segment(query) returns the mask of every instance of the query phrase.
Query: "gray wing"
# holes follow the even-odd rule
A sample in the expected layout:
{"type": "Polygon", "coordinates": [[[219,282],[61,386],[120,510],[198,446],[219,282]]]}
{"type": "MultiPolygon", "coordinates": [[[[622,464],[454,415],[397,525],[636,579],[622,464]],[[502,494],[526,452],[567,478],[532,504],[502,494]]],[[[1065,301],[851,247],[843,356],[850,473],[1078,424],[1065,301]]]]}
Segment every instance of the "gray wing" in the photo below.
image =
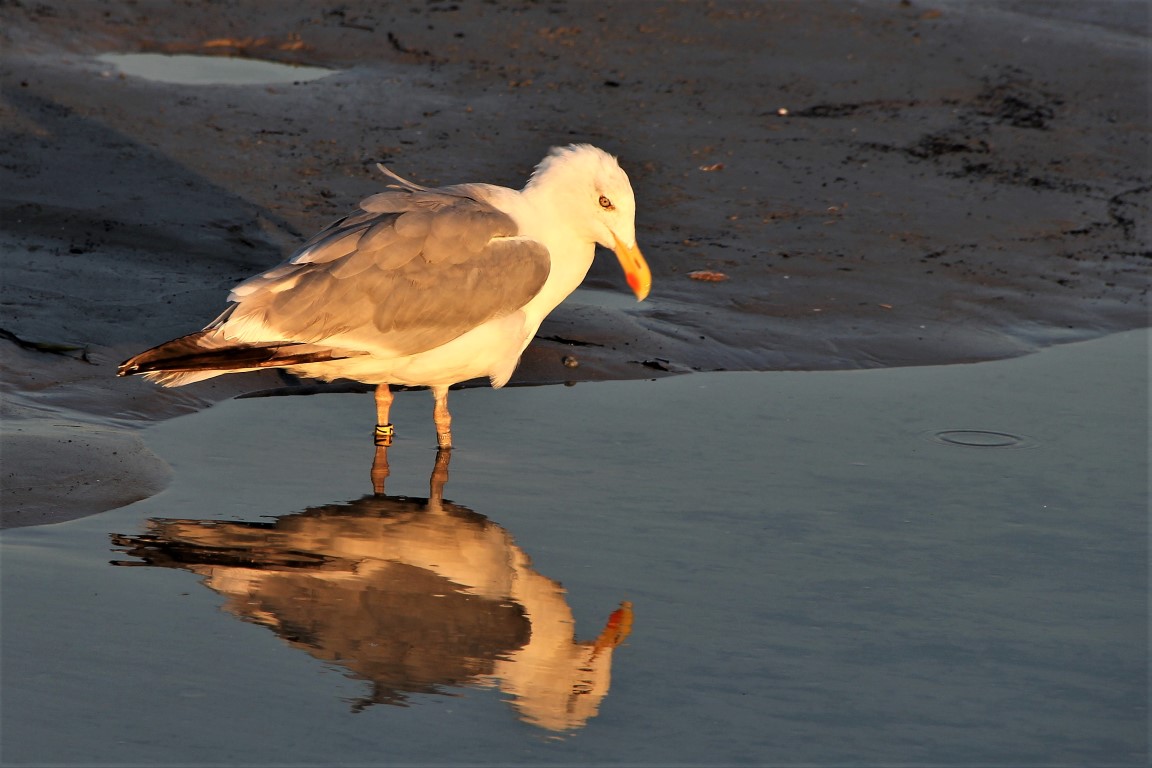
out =
{"type": "Polygon", "coordinates": [[[286,341],[320,344],[397,356],[414,354],[442,345],[486,321],[518,310],[539,292],[548,276],[550,263],[547,249],[537,241],[517,237],[512,218],[489,204],[449,189],[402,188],[374,195],[361,202],[361,211],[338,221],[315,236],[283,264],[236,286],[229,298],[235,302],[211,327],[221,329],[227,337],[249,342],[286,341]]]}

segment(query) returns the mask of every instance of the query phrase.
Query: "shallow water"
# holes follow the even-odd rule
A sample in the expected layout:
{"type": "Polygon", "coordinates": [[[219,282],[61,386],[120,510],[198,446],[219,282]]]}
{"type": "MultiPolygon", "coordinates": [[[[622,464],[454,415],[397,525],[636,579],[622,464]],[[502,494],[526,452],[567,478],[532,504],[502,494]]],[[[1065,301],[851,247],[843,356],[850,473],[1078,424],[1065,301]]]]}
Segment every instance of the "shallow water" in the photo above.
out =
{"type": "Polygon", "coordinates": [[[157,82],[185,85],[269,85],[316,80],[334,74],[335,70],[316,67],[290,65],[267,61],[234,57],[175,54],[136,53],[118,54],[108,53],[95,57],[100,61],[114,65],[123,74],[157,82]]]}
{"type": "Polygon", "coordinates": [[[441,501],[427,393],[398,394],[385,497],[372,495],[371,398],[352,394],[233,401],[147,430],[147,443],[174,465],[177,480],[159,496],[94,518],[3,533],[3,746],[5,763],[257,765],[372,764],[1145,764],[1147,757],[1147,332],[1139,330],[1007,361],[962,366],[849,372],[699,374],[659,380],[452,394],[456,443],[441,501]]]}
{"type": "Polygon", "coordinates": [[[610,291],[587,288],[577,288],[568,299],[573,305],[595,307],[605,309],[618,309],[632,311],[642,311],[648,308],[638,302],[632,294],[621,291],[610,291]]]}

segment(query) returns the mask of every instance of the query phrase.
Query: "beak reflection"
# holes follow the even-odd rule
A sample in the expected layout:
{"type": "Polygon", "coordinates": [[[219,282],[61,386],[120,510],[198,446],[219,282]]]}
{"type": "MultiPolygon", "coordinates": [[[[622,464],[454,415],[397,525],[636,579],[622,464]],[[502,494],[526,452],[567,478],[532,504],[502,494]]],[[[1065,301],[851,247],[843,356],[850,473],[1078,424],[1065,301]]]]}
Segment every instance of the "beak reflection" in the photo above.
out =
{"type": "Polygon", "coordinates": [[[451,452],[439,452],[426,499],[383,495],[387,471],[387,447],[378,447],[372,476],[378,492],[353,501],[315,507],[268,522],[152,518],[144,535],[112,535],[113,544],[136,561],[114,561],[114,565],[153,566],[185,569],[201,576],[203,584],[226,598],[224,609],[238,618],[269,628],[289,644],[327,663],[341,665],[371,689],[352,705],[356,712],[377,704],[404,704],[412,694],[445,693],[454,686],[499,687],[523,720],[546,730],[560,732],[581,728],[594,716],[609,690],[613,651],[628,637],[632,622],[632,604],[622,602],[595,640],[577,641],[573,634],[574,619],[562,586],[532,569],[530,560],[504,528],[464,506],[442,500],[451,452]]]}

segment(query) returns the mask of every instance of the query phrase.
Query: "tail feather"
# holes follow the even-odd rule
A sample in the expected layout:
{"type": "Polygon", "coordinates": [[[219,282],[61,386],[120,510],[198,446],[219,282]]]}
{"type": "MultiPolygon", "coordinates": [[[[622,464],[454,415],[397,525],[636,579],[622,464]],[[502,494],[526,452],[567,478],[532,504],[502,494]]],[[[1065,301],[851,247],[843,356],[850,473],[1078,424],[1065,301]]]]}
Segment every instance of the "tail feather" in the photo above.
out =
{"type": "Polygon", "coordinates": [[[179,386],[225,373],[264,368],[290,366],[344,359],[358,354],[300,342],[236,343],[221,338],[216,329],[207,329],[175,339],[145,351],[122,363],[117,371],[119,376],[141,374],[151,380],[166,386],[179,386]]]}
{"type": "Polygon", "coordinates": [[[165,371],[156,371],[143,373],[142,378],[165,387],[176,387],[204,380],[230,372],[230,371],[207,370],[205,371],[185,371],[181,372],[165,371]]]}

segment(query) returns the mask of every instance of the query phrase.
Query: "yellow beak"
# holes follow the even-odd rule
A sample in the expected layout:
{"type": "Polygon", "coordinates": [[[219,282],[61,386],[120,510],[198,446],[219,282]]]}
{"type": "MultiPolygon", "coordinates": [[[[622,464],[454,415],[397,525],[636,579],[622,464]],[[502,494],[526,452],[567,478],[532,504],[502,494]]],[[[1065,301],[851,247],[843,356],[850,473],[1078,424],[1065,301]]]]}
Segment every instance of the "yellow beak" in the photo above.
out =
{"type": "Polygon", "coordinates": [[[627,246],[616,238],[613,250],[625,274],[628,284],[637,297],[638,301],[642,301],[648,296],[651,285],[651,272],[637,245],[627,246]]]}

